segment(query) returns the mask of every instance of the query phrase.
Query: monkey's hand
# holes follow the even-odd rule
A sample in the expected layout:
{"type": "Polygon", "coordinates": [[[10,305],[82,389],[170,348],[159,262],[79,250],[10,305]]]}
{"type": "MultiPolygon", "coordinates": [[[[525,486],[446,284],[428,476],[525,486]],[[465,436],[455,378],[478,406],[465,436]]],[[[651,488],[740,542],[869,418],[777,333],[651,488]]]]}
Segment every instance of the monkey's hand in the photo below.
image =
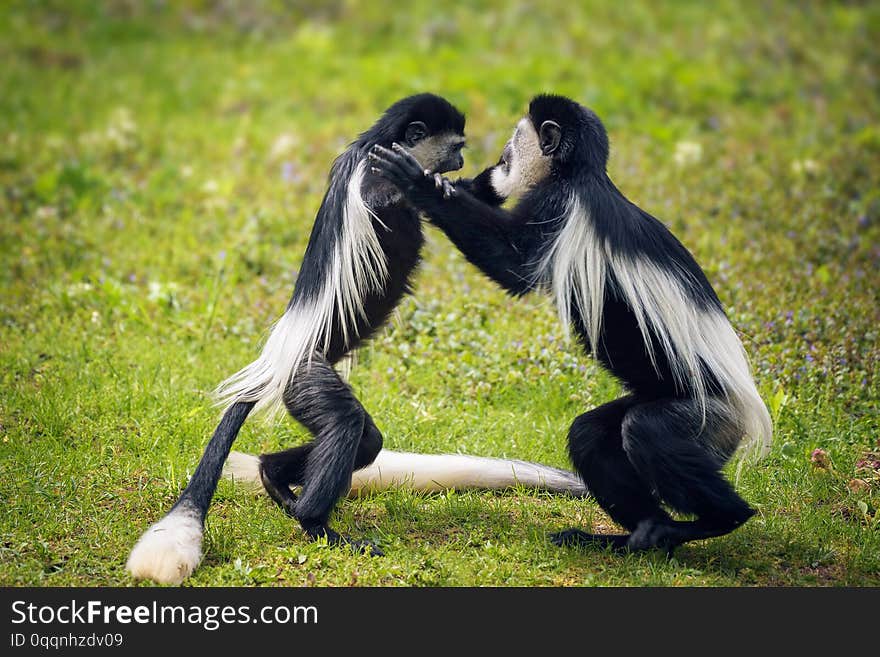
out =
{"type": "Polygon", "coordinates": [[[442,190],[444,199],[448,199],[457,194],[457,190],[454,183],[444,176],[436,173],[433,176],[436,190],[442,190]]]}
{"type": "Polygon", "coordinates": [[[434,174],[424,169],[415,157],[395,142],[390,150],[378,145],[374,146],[369,155],[371,170],[386,179],[397,187],[409,200],[414,200],[424,195],[437,194],[448,198],[455,193],[452,183],[438,174],[434,174]]]}

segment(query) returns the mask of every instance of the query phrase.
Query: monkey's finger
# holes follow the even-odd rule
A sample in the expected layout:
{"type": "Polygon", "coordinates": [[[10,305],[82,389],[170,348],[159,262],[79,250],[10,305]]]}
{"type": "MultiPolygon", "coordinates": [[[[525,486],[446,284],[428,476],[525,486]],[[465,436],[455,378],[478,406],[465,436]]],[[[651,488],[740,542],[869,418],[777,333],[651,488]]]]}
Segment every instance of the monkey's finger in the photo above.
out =
{"type": "Polygon", "coordinates": [[[394,185],[402,190],[406,189],[412,185],[412,181],[407,174],[400,170],[396,164],[383,160],[377,159],[371,163],[371,171],[384,178],[394,185]]]}
{"type": "Polygon", "coordinates": [[[399,186],[407,182],[407,178],[394,168],[386,163],[374,163],[371,167],[371,171],[395,184],[399,186]]]}
{"type": "Polygon", "coordinates": [[[417,159],[410,153],[397,143],[393,143],[392,147],[399,161],[411,175],[431,176],[431,174],[428,170],[424,169],[417,159]]]}
{"type": "Polygon", "coordinates": [[[398,144],[394,143],[392,147],[395,150],[390,150],[378,144],[373,147],[369,155],[371,157],[378,157],[391,162],[395,163],[414,177],[418,176],[420,177],[426,175],[421,166],[415,158],[398,144]]]}
{"type": "Polygon", "coordinates": [[[396,159],[392,157],[384,157],[372,152],[369,157],[372,166],[377,167],[388,173],[389,175],[393,175],[403,179],[410,179],[411,177],[408,172],[404,169],[396,159]]]}
{"type": "Polygon", "coordinates": [[[417,173],[412,171],[405,164],[398,154],[391,151],[380,146],[376,146],[367,156],[373,162],[381,162],[387,167],[394,167],[401,172],[402,175],[416,179],[421,178],[423,175],[420,168],[417,173]]]}
{"type": "Polygon", "coordinates": [[[375,152],[370,154],[369,158],[373,165],[377,166],[385,172],[383,175],[387,178],[392,179],[399,186],[406,184],[411,185],[415,182],[423,179],[423,175],[420,170],[416,173],[402,165],[400,159],[395,157],[390,151],[384,150],[390,155],[386,157],[375,152]]]}
{"type": "Polygon", "coordinates": [[[371,149],[370,153],[373,154],[386,157],[392,157],[394,154],[394,152],[380,145],[376,144],[371,149]]]}
{"type": "Polygon", "coordinates": [[[395,153],[377,146],[368,155],[368,160],[373,163],[380,163],[386,166],[392,166],[403,171],[403,169],[395,153]]]}
{"type": "Polygon", "coordinates": [[[407,151],[399,144],[395,142],[391,145],[393,150],[401,162],[412,175],[431,175],[422,166],[419,162],[411,153],[407,151]]]}
{"type": "Polygon", "coordinates": [[[387,160],[394,162],[404,170],[414,181],[423,178],[431,176],[431,172],[423,168],[416,158],[397,143],[393,143],[391,151],[378,145],[374,147],[372,154],[382,157],[387,160]]]}

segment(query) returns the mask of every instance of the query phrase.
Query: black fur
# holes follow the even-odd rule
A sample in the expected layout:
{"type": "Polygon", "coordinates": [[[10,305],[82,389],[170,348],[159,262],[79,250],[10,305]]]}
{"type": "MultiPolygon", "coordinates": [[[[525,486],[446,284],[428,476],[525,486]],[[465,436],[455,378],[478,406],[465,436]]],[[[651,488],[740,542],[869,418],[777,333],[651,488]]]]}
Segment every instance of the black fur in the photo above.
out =
{"type": "Polygon", "coordinates": [[[466,191],[478,199],[492,206],[499,206],[503,204],[506,199],[497,192],[491,183],[491,175],[492,169],[490,168],[481,173],[473,179],[459,179],[454,183],[454,188],[466,191]]]}
{"type": "MultiPolygon", "coordinates": [[[[552,537],[558,544],[589,543],[631,550],[658,548],[670,550],[682,542],[727,533],[744,522],[754,513],[719,472],[742,438],[743,430],[712,374],[703,366],[709,398],[705,410],[690,389],[676,384],[670,363],[655,334],[650,335],[656,362],[652,361],[632,310],[610,274],[606,284],[599,344],[591,344],[582,318],[573,299],[571,317],[582,346],[625,384],[631,394],[577,417],[569,433],[570,455],[592,495],[609,515],[631,533],[624,535],[596,535],[570,529],[552,537]],[[660,503],[680,512],[698,516],[694,522],[674,521],[660,503]]],[[[399,150],[374,150],[374,168],[394,183],[408,199],[442,229],[471,262],[513,295],[524,295],[543,284],[535,269],[561,228],[569,202],[576,197],[587,210],[595,232],[619,256],[649,260],[682,284],[690,303],[701,309],[723,314],[722,306],[703,272],[689,252],[662,223],[626,199],[606,174],[609,146],[606,131],[596,114],[567,98],[544,95],[531,101],[528,117],[537,132],[546,120],[562,126],[559,143],[552,155],[549,175],[528,191],[510,211],[499,207],[496,198],[467,181],[445,195],[399,150]]],[[[477,178],[488,182],[492,167],[477,178]]]]}
{"type": "MultiPolygon", "coordinates": [[[[378,548],[367,541],[352,541],[329,528],[328,517],[339,497],[347,492],[353,470],[373,462],[382,445],[382,436],[347,384],[342,381],[332,366],[381,327],[404,294],[410,292],[410,278],[420,259],[419,253],[424,240],[419,216],[392,185],[369,171],[362,180],[361,192],[364,202],[376,216],[372,222],[387,261],[388,277],[381,291],[371,291],[363,301],[364,313],[357,318],[356,330],[344,337],[338,308],[328,345],[319,345],[319,351],[292,377],[283,397],[288,412],[314,435],[314,442],[290,450],[261,456],[261,476],[267,492],[287,513],[298,519],[310,537],[325,537],[331,543],[349,544],[380,555],[378,548]],[[303,485],[300,499],[290,491],[290,485],[303,485]]],[[[326,280],[333,250],[343,232],[344,207],[350,180],[358,164],[375,144],[389,146],[406,138],[408,125],[418,121],[425,125],[428,136],[450,133],[463,136],[465,117],[446,100],[430,93],[408,97],[394,104],[336,160],[330,172],[328,189],[319,209],[288,308],[316,298],[326,280]]],[[[186,504],[204,520],[226,457],[254,402],[236,402],[229,408],[205,450],[202,460],[176,506],[186,504]]],[[[461,166],[460,154],[455,150],[437,169],[441,173],[461,166]]]]}

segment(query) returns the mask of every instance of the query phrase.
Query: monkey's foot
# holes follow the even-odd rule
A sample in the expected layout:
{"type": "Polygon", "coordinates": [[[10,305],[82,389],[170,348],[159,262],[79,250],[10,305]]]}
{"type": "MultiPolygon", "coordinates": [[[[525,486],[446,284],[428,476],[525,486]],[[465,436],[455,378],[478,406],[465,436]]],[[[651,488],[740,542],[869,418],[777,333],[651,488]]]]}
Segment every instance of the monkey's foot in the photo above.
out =
{"type": "Polygon", "coordinates": [[[288,485],[284,483],[279,483],[268,476],[260,465],[259,471],[261,480],[266,492],[274,502],[280,506],[289,517],[296,518],[295,512],[296,508],[297,498],[290,489],[288,485]]]}
{"type": "Polygon", "coordinates": [[[663,550],[671,557],[674,549],[685,542],[722,536],[736,529],[755,513],[749,508],[747,513],[737,517],[730,518],[723,522],[711,523],[705,520],[689,521],[676,521],[650,518],[641,521],[630,536],[625,549],[634,552],[655,549],[663,550]]]}
{"type": "Polygon", "coordinates": [[[325,539],[328,545],[333,546],[346,547],[355,552],[360,552],[372,556],[384,556],[384,553],[375,542],[368,539],[354,539],[341,534],[326,526],[317,526],[306,530],[307,535],[313,540],[320,540],[325,539]]]}
{"type": "Polygon", "coordinates": [[[625,549],[630,535],[598,534],[588,533],[575,528],[564,530],[550,535],[551,542],[560,547],[596,547],[605,548],[609,547],[616,551],[621,551],[625,549]]]}
{"type": "Polygon", "coordinates": [[[650,519],[646,519],[640,522],[630,536],[626,544],[626,551],[637,552],[658,549],[666,552],[667,556],[671,557],[675,548],[686,540],[681,529],[677,524],[650,519]]]}

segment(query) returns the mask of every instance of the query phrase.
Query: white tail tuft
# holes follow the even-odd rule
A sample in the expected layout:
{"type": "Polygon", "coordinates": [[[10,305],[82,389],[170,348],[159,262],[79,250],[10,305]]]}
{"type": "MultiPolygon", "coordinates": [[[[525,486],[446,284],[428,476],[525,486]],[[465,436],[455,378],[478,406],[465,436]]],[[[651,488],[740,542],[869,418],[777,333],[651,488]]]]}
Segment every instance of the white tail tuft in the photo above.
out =
{"type": "Polygon", "coordinates": [[[258,488],[259,490],[264,492],[260,472],[260,464],[259,457],[252,455],[236,451],[231,451],[224,465],[222,473],[223,477],[232,481],[237,484],[239,483],[258,488]]]}
{"type": "MultiPolygon", "coordinates": [[[[587,491],[581,479],[574,473],[538,464],[521,461],[451,454],[434,455],[391,451],[382,449],[372,464],[353,473],[350,495],[390,489],[396,487],[431,492],[453,489],[503,489],[518,485],[578,496],[586,495],[587,491]]],[[[223,472],[224,477],[262,489],[258,457],[232,451],[223,472]]]]}
{"type": "Polygon", "coordinates": [[[126,568],[135,579],[147,579],[163,584],[179,584],[191,574],[201,561],[202,554],[201,549],[203,528],[200,520],[195,512],[182,506],[173,509],[168,514],[145,531],[130,553],[126,568]]]}

